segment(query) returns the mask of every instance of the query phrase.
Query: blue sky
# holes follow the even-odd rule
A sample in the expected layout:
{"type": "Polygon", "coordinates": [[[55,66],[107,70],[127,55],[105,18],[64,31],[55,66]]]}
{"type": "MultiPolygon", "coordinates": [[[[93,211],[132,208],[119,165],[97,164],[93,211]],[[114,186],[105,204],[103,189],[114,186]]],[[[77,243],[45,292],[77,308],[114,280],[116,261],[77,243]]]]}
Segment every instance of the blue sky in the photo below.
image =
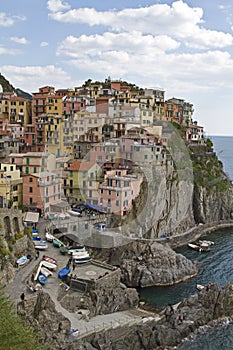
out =
{"type": "Polygon", "coordinates": [[[122,79],[142,87],[153,88],[159,87],[165,89],[165,98],[178,97],[194,104],[194,119],[205,127],[207,135],[233,135],[232,108],[233,86],[233,4],[231,0],[179,0],[175,1],[129,0],[90,1],[66,0],[7,0],[0,3],[0,71],[13,85],[31,93],[46,85],[53,85],[56,89],[79,86],[87,79],[103,80],[109,76],[113,79],[122,79]]]}

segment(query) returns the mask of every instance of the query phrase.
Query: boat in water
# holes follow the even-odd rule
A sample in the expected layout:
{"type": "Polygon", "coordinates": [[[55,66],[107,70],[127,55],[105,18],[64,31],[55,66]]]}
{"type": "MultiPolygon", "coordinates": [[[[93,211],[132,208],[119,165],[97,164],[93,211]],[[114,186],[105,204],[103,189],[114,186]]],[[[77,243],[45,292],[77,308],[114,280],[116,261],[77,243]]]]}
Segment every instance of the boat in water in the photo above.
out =
{"type": "Polygon", "coordinates": [[[205,286],[201,285],[202,284],[197,284],[196,287],[199,291],[205,289],[205,286]]]}
{"type": "Polygon", "coordinates": [[[216,244],[212,241],[206,240],[199,240],[199,242],[201,245],[210,246],[216,244]]]}
{"type": "Polygon", "coordinates": [[[190,247],[190,248],[200,252],[205,251],[210,251],[210,249],[209,245],[205,244],[198,243],[194,242],[196,243],[188,243],[188,247],[190,247]]]}

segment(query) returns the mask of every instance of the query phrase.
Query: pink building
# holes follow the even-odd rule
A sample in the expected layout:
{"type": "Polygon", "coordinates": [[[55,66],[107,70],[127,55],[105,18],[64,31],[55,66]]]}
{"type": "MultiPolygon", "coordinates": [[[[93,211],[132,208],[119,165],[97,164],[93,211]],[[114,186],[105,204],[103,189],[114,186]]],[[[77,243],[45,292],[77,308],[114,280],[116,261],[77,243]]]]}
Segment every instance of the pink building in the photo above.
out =
{"type": "Polygon", "coordinates": [[[57,178],[56,174],[49,172],[44,172],[42,173],[36,173],[28,175],[23,175],[23,204],[28,207],[28,211],[34,211],[38,212],[43,215],[47,218],[51,210],[51,205],[55,205],[61,201],[61,197],[62,191],[61,181],[57,178]]]}
{"type": "Polygon", "coordinates": [[[108,211],[117,215],[124,215],[131,210],[132,206],[132,202],[138,195],[140,191],[140,186],[143,180],[143,176],[131,175],[127,174],[127,170],[113,170],[107,171],[104,182],[99,186],[99,204],[105,208],[108,211]]]}

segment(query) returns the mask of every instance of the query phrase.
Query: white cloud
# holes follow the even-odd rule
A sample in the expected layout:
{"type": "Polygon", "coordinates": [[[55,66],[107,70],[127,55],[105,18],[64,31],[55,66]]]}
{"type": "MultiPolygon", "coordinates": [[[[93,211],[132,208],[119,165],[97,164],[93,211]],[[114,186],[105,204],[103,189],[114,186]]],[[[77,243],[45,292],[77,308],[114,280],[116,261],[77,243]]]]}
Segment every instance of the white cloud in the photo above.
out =
{"type": "Polygon", "coordinates": [[[56,88],[69,87],[74,85],[71,85],[71,80],[68,74],[63,69],[55,67],[54,65],[40,66],[26,66],[22,67],[9,65],[10,66],[1,66],[0,70],[3,75],[11,82],[13,86],[21,88],[21,89],[30,93],[38,91],[39,87],[48,85],[52,85],[56,88]]]}
{"type": "Polygon", "coordinates": [[[70,5],[69,4],[64,2],[63,4],[62,0],[48,0],[47,5],[48,9],[52,12],[57,12],[65,10],[69,10],[70,9],[70,5]]]}
{"type": "Polygon", "coordinates": [[[3,47],[0,47],[0,55],[16,55],[20,52],[17,50],[15,50],[3,47]]]}
{"type": "Polygon", "coordinates": [[[102,35],[97,34],[88,36],[86,34],[79,37],[70,36],[60,43],[57,51],[57,55],[62,56],[68,56],[73,58],[88,57],[86,56],[93,57],[105,55],[112,51],[120,51],[134,55],[150,55],[153,51],[153,54],[172,50],[179,48],[179,43],[166,35],[160,35],[155,37],[151,35],[143,35],[140,33],[135,31],[130,33],[113,33],[107,32],[102,35]]]}
{"type": "Polygon", "coordinates": [[[89,8],[71,9],[66,12],[58,12],[54,11],[49,14],[50,18],[60,22],[69,23],[85,23],[91,26],[101,25],[110,28],[114,31],[132,32],[136,29],[140,32],[146,34],[150,34],[154,36],[161,35],[166,35],[178,40],[182,41],[183,45],[187,45],[188,47],[201,49],[208,48],[220,48],[233,45],[233,36],[230,34],[211,30],[207,30],[202,26],[203,20],[203,10],[200,8],[191,8],[181,0],[176,0],[170,6],[166,4],[155,4],[147,7],[135,8],[137,9],[130,8],[119,11],[114,10],[106,11],[98,11],[93,8],[89,8]]]}
{"type": "Polygon", "coordinates": [[[7,16],[7,14],[3,12],[0,12],[0,26],[7,27],[14,25],[16,21],[22,21],[26,19],[25,17],[13,16],[7,16]]]}
{"type": "Polygon", "coordinates": [[[45,47],[49,45],[48,42],[43,41],[43,42],[40,43],[40,47],[45,47]]]}
{"type": "Polygon", "coordinates": [[[24,45],[29,43],[26,38],[22,37],[23,38],[15,37],[11,37],[10,40],[15,42],[19,44],[23,44],[24,45]]]}
{"type": "Polygon", "coordinates": [[[160,38],[162,37],[144,36],[136,31],[130,34],[124,33],[119,34],[105,33],[102,35],[82,36],[77,38],[72,36],[67,37],[60,45],[58,49],[58,55],[72,59],[66,61],[67,64],[74,67],[85,76],[93,74],[96,77],[110,75],[116,78],[129,79],[142,86],[155,86],[159,85],[176,93],[190,93],[194,91],[199,91],[218,90],[224,86],[228,88],[233,88],[233,61],[229,53],[220,51],[211,51],[196,53],[182,53],[172,50],[167,52],[168,48],[176,48],[177,44],[168,37],[160,38]]]}

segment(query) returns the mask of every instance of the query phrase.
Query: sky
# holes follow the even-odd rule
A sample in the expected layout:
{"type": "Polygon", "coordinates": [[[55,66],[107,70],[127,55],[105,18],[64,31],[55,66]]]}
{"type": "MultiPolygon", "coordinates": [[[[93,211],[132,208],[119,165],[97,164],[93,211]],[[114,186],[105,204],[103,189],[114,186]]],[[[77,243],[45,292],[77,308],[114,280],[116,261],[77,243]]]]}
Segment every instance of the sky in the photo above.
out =
{"type": "Polygon", "coordinates": [[[103,81],[107,78],[125,80],[143,88],[162,88],[165,92],[165,99],[176,97],[194,104],[194,119],[205,128],[206,135],[220,135],[233,136],[232,108],[233,84],[233,0],[178,0],[174,1],[162,0],[98,0],[66,0],[9,0],[0,2],[0,73],[15,87],[30,93],[37,92],[40,87],[48,85],[58,88],[73,88],[81,85],[88,79],[103,81]]]}

